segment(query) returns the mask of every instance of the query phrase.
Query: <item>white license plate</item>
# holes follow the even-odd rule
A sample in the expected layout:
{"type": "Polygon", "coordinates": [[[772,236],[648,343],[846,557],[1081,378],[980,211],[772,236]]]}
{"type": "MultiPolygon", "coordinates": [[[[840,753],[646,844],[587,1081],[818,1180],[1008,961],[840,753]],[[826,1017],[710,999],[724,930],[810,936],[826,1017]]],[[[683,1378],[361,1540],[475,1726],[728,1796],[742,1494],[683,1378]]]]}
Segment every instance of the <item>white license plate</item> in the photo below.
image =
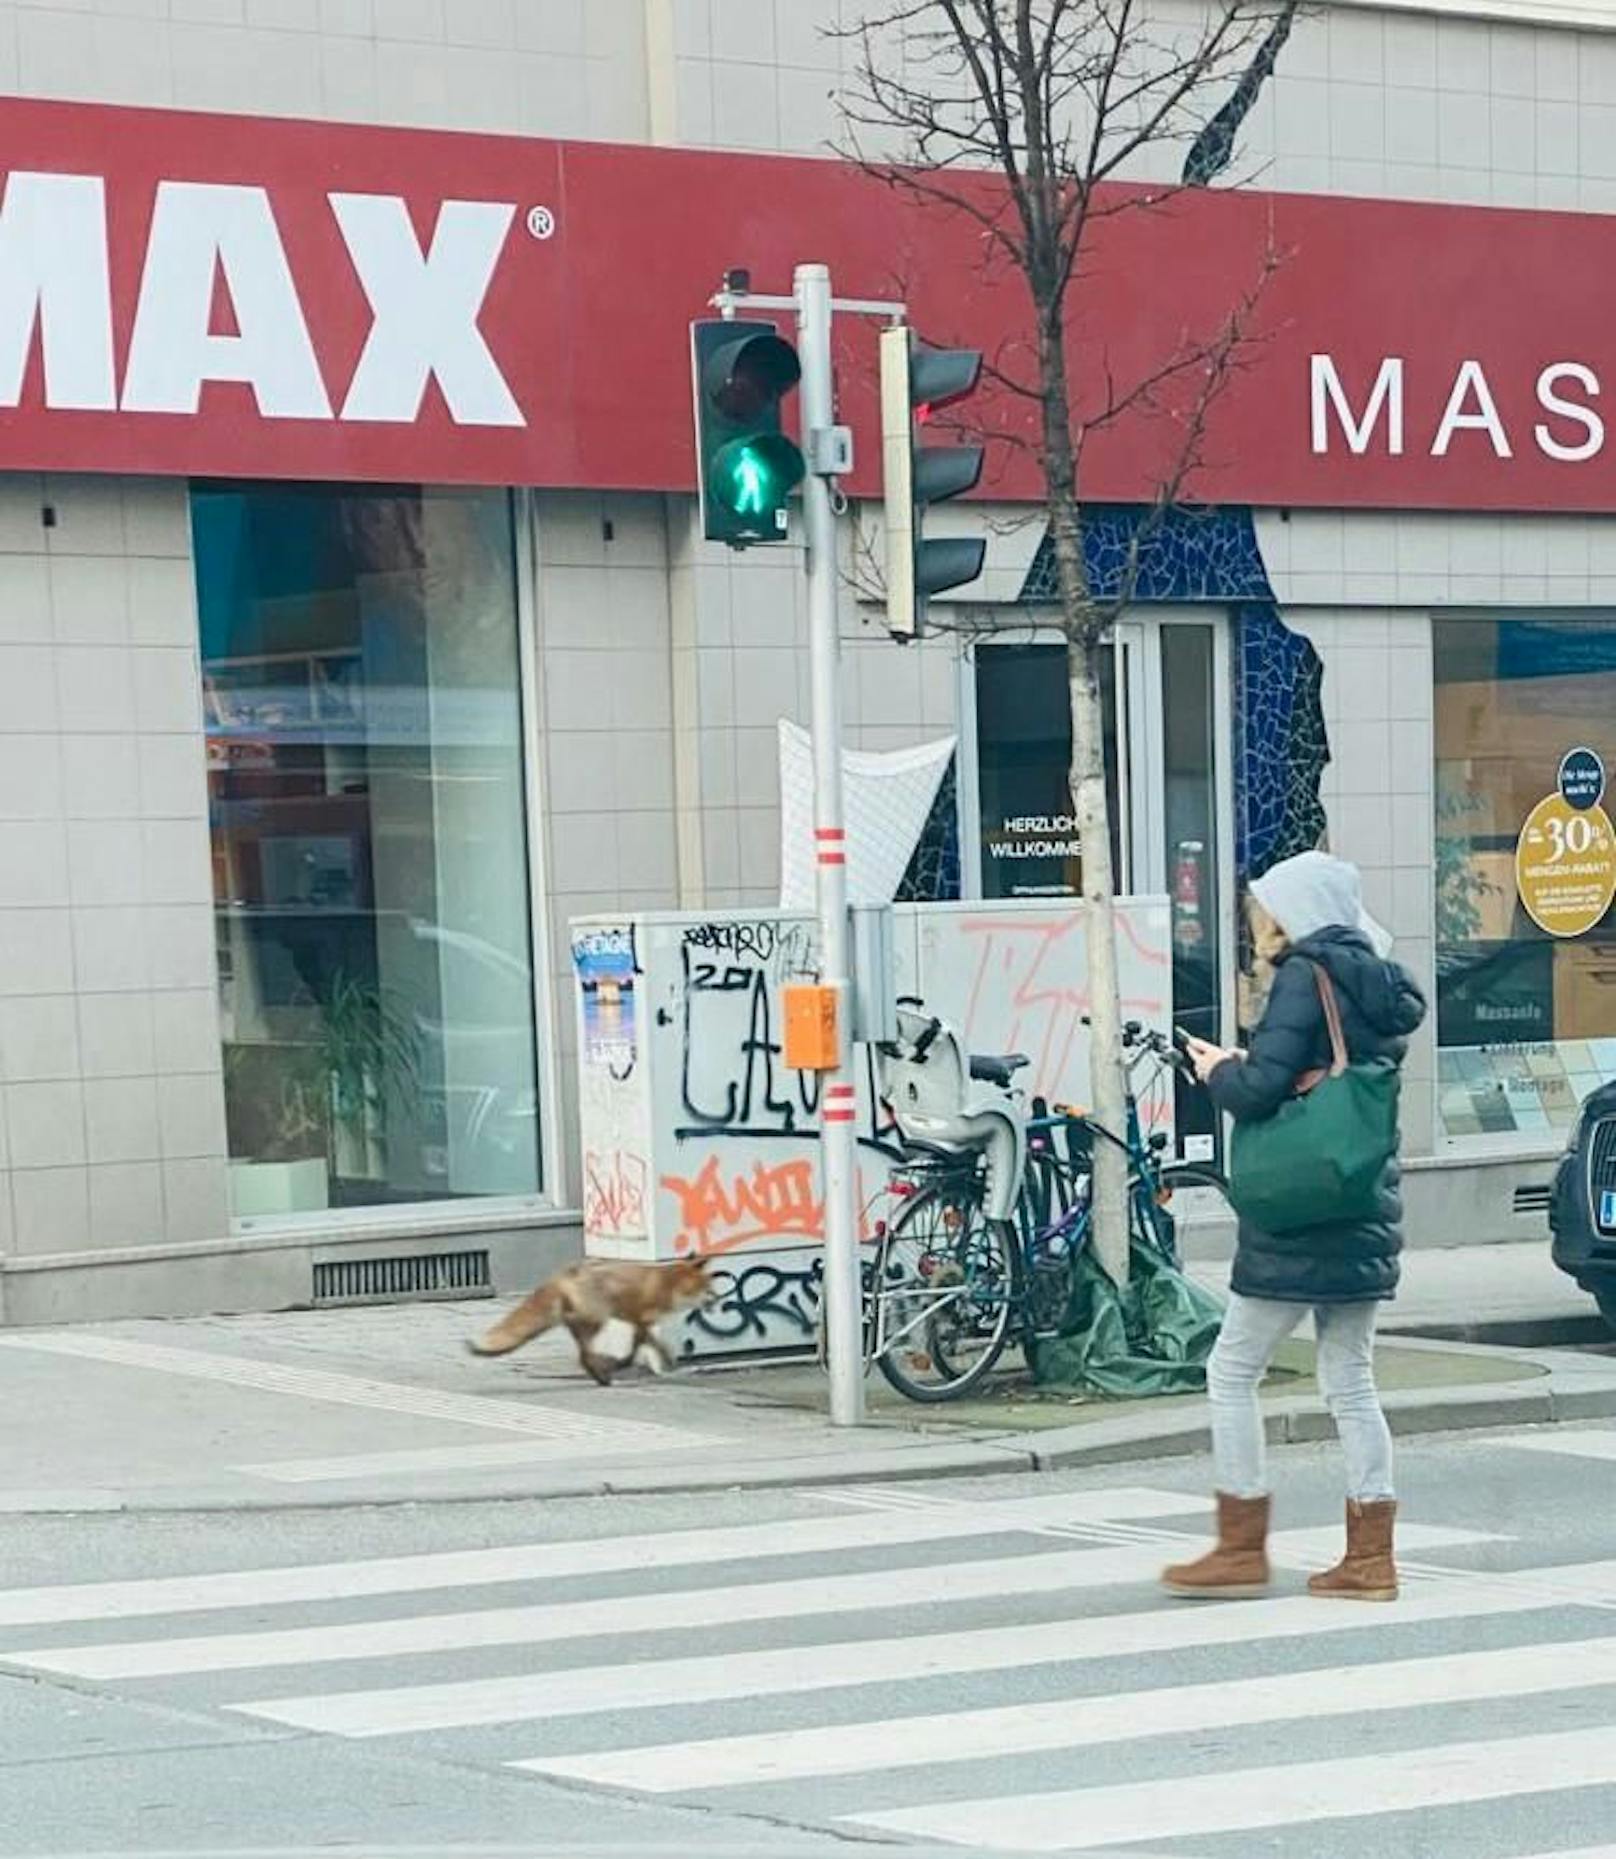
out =
{"type": "Polygon", "coordinates": [[[1599,1225],[1606,1230],[1616,1229],[1616,1190],[1604,1190],[1601,1195],[1599,1225]]]}

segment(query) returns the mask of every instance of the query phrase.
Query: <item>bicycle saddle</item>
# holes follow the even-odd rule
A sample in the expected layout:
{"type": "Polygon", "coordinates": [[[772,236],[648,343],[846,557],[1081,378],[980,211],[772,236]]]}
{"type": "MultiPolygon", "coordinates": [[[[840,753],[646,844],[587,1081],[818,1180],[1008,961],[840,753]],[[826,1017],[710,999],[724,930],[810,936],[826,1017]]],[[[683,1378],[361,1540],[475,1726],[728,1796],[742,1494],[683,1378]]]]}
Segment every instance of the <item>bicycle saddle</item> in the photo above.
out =
{"type": "Polygon", "coordinates": [[[971,1054],[969,1058],[969,1075],[974,1080],[1008,1088],[1016,1071],[1030,1063],[1030,1059],[1026,1054],[1012,1053],[1003,1055],[971,1054]]]}

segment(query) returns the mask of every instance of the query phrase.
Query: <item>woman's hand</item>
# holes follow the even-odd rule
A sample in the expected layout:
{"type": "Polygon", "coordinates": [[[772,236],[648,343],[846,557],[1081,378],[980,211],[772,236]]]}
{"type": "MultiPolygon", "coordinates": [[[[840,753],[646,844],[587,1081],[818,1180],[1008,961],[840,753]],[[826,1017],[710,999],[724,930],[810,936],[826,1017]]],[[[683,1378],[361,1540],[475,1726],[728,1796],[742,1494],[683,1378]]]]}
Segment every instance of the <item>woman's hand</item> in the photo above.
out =
{"type": "Polygon", "coordinates": [[[1196,1038],[1190,1038],[1185,1042],[1186,1049],[1197,1078],[1204,1084],[1221,1064],[1240,1055],[1236,1052],[1196,1038]]]}

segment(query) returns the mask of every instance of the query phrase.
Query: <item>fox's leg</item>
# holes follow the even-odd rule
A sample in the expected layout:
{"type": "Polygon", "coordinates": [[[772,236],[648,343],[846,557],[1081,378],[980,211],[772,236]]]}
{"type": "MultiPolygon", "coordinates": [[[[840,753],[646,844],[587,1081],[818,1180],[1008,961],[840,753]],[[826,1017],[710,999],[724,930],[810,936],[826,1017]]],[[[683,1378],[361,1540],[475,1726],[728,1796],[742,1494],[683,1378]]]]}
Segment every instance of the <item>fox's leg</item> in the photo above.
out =
{"type": "Polygon", "coordinates": [[[615,1369],[619,1365],[611,1358],[600,1354],[592,1347],[599,1327],[583,1319],[573,1319],[567,1324],[578,1348],[580,1362],[585,1371],[601,1386],[609,1386],[615,1369]]]}
{"type": "Polygon", "coordinates": [[[673,1359],[659,1335],[649,1325],[641,1325],[636,1332],[635,1343],[635,1359],[647,1358],[646,1363],[653,1373],[660,1374],[671,1371],[674,1366],[673,1359]]]}

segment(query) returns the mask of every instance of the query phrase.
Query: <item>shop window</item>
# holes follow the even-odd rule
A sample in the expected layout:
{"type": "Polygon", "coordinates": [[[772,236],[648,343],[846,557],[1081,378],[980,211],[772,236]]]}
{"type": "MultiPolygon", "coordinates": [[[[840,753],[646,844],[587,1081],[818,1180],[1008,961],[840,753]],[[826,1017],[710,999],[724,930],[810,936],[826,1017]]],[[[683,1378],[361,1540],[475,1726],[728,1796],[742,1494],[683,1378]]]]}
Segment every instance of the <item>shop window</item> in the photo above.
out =
{"type": "MultiPolygon", "coordinates": [[[[1602,908],[1598,872],[1556,900],[1530,877],[1526,899],[1517,877],[1517,851],[1524,833],[1548,851],[1554,844],[1531,816],[1560,787],[1562,766],[1573,750],[1588,749],[1607,769],[1616,766],[1616,625],[1608,618],[1543,617],[1436,621],[1433,630],[1435,682],[1435,907],[1440,1128],[1448,1138],[1512,1135],[1554,1140],[1574,1122],[1578,1103],[1597,1085],[1616,1076],[1616,913],[1602,908]]],[[[1573,782],[1572,852],[1609,830],[1604,815],[1573,782]]]]}
{"type": "Polygon", "coordinates": [[[506,493],[286,486],[196,487],[192,507],[206,717],[220,1000],[233,1204],[238,1219],[538,1191],[540,1152],[512,508],[506,493]]]}

